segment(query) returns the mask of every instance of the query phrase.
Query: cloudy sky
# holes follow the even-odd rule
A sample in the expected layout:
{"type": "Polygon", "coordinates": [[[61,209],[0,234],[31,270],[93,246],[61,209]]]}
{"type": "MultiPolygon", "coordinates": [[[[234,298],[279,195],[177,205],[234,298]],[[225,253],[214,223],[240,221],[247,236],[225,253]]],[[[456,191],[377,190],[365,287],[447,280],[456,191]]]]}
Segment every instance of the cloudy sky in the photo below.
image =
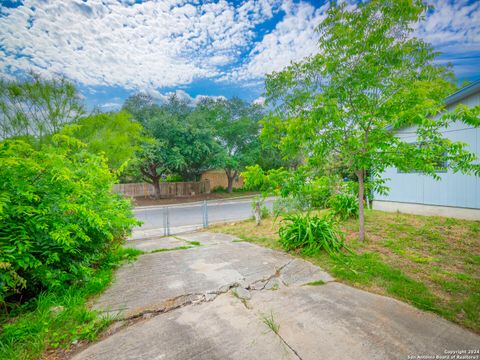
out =
{"type": "MultiPolygon", "coordinates": [[[[315,51],[317,38],[313,28],[323,19],[329,3],[318,0],[251,0],[235,1],[213,0],[169,0],[149,1],[127,0],[0,0],[0,76],[10,78],[21,76],[28,69],[43,74],[63,74],[79,87],[89,107],[97,105],[108,111],[119,107],[126,96],[139,91],[147,92],[159,98],[171,92],[177,92],[182,96],[194,98],[202,95],[230,97],[236,95],[249,100],[254,100],[262,95],[264,74],[280,69],[292,60],[299,60],[315,51]]],[[[442,54],[439,61],[453,63],[459,81],[480,79],[480,0],[428,0],[435,7],[417,31],[417,35],[432,43],[442,54]]]]}

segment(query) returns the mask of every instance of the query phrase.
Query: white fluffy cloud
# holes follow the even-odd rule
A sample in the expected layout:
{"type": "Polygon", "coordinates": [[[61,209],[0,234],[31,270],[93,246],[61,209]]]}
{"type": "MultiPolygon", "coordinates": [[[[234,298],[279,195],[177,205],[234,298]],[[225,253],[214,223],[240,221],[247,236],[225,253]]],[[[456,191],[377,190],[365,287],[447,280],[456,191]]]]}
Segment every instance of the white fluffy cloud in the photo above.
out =
{"type": "Polygon", "coordinates": [[[297,61],[311,55],[317,51],[318,34],[314,30],[325,16],[325,13],[328,8],[328,4],[321,7],[317,8],[308,3],[301,2],[296,4],[291,1],[285,1],[282,6],[282,10],[286,13],[283,18],[269,34],[265,35],[261,41],[252,49],[245,62],[239,69],[235,70],[226,78],[231,79],[232,77],[241,80],[256,78],[261,78],[267,73],[280,70],[292,61],[297,61]]]}
{"type": "MultiPolygon", "coordinates": [[[[243,85],[258,86],[266,73],[282,69],[292,61],[299,60],[317,51],[318,35],[313,31],[323,18],[329,3],[319,7],[302,0],[246,0],[235,4],[226,0],[166,0],[137,3],[132,0],[24,0],[21,5],[14,8],[0,7],[0,75],[8,77],[30,69],[45,75],[60,74],[86,86],[118,86],[131,90],[141,90],[161,98],[159,89],[191,84],[195,79],[218,79],[238,82],[243,85]],[[271,29],[258,29],[275,16],[280,19],[271,29]]],[[[442,51],[456,54],[480,52],[480,1],[462,0],[428,0],[435,8],[417,30],[417,34],[442,51]]],[[[463,70],[472,63],[465,63],[463,70]]]]}
{"type": "Polygon", "coordinates": [[[469,52],[476,52],[480,51],[480,1],[456,0],[430,0],[426,3],[434,7],[426,18],[425,22],[421,23],[417,31],[417,35],[435,46],[435,48],[441,51],[458,53],[469,52]]]}
{"type": "Polygon", "coordinates": [[[219,75],[218,67],[232,61],[242,49],[249,45],[254,35],[255,26],[271,18],[278,9],[278,0],[247,0],[237,7],[224,0],[199,2],[194,5],[181,0],[148,1],[129,5],[128,1],[98,0],[25,0],[22,5],[15,8],[1,7],[0,26],[0,72],[10,74],[27,69],[31,69],[42,74],[60,73],[87,86],[92,85],[120,86],[130,89],[153,89],[190,83],[196,78],[211,78],[219,75]]]}

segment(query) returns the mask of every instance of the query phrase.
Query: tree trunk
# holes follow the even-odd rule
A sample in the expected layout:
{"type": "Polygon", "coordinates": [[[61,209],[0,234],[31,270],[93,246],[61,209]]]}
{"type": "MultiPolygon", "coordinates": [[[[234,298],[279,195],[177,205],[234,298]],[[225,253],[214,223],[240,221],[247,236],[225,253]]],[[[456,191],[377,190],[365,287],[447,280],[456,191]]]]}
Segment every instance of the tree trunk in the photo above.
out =
{"type": "Polygon", "coordinates": [[[358,178],[359,189],[358,190],[359,213],[359,230],[358,237],[359,241],[364,241],[365,237],[365,233],[364,224],[365,223],[364,216],[364,200],[363,202],[364,194],[364,169],[362,169],[355,172],[358,178]]]}
{"type": "Polygon", "coordinates": [[[160,199],[160,178],[158,177],[154,177],[156,178],[152,178],[152,183],[154,187],[155,195],[155,199],[160,199]]]}
{"type": "Polygon", "coordinates": [[[232,193],[233,189],[233,184],[234,180],[237,175],[237,171],[235,171],[234,170],[233,175],[230,169],[228,169],[227,171],[226,169],[227,181],[227,189],[228,193],[232,193]]]}

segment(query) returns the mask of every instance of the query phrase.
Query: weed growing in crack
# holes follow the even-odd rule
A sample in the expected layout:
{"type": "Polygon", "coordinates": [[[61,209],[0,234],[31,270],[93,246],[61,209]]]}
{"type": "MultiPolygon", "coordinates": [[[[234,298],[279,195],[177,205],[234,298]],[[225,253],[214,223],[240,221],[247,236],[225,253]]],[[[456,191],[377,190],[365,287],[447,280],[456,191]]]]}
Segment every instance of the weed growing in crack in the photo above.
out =
{"type": "Polygon", "coordinates": [[[179,246],[181,247],[170,248],[166,248],[156,249],[149,252],[150,254],[160,252],[172,251],[179,250],[184,250],[192,248],[192,246],[179,246]]]}
{"type": "Polygon", "coordinates": [[[186,241],[192,245],[196,246],[200,246],[202,244],[198,241],[186,241]]]}
{"type": "Polygon", "coordinates": [[[247,302],[247,300],[239,296],[239,295],[236,289],[234,288],[232,291],[233,296],[240,300],[241,302],[245,307],[245,308],[250,309],[250,307],[247,302]]]}
{"type": "Polygon", "coordinates": [[[276,334],[278,335],[280,327],[280,325],[276,323],[273,314],[273,312],[270,312],[270,315],[265,314],[261,314],[262,322],[276,334]]]}
{"type": "Polygon", "coordinates": [[[326,282],[322,280],[317,280],[315,281],[309,282],[302,285],[303,286],[317,286],[326,284],[326,282]]]}

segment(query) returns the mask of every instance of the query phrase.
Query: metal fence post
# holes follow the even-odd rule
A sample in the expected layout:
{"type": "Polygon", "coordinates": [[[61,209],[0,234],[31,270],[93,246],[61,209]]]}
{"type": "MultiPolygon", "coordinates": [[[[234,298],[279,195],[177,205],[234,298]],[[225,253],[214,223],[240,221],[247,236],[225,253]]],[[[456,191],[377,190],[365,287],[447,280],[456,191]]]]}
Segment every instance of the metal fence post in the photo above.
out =
{"type": "Polygon", "coordinates": [[[169,209],[168,207],[164,208],[166,209],[166,228],[167,236],[171,235],[170,234],[170,228],[169,213],[169,209]]]}
{"type": "Polygon", "coordinates": [[[208,228],[208,211],[207,202],[208,201],[204,200],[203,205],[203,226],[204,228],[208,228]]]}
{"type": "Polygon", "coordinates": [[[163,224],[164,232],[164,236],[167,236],[167,221],[166,208],[164,208],[162,213],[163,217],[163,224]]]}

